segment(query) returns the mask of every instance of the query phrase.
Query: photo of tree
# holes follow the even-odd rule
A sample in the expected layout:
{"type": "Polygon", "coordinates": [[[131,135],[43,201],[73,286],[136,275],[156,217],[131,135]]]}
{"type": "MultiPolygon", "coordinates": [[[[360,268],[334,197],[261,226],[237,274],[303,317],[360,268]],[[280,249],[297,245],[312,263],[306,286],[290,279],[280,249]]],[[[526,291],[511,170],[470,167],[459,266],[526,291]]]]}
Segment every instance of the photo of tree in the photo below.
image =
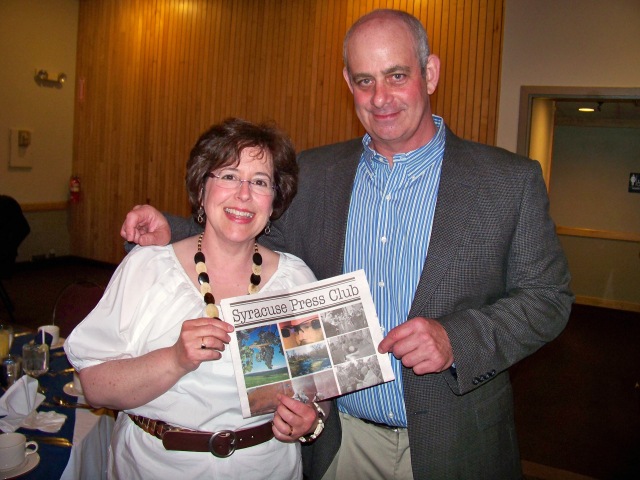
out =
{"type": "Polygon", "coordinates": [[[236,331],[246,389],[258,386],[288,380],[289,376],[282,346],[276,325],[264,325],[252,329],[240,330],[236,331]]]}

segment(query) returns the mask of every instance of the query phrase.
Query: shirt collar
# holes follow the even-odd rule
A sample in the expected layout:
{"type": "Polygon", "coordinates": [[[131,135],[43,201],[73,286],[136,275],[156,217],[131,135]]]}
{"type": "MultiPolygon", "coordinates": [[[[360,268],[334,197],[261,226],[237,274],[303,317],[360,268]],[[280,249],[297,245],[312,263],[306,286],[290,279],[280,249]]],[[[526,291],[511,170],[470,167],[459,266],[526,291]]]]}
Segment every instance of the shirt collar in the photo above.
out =
{"type": "MultiPolygon", "coordinates": [[[[394,164],[406,164],[407,174],[413,176],[418,175],[435,162],[441,161],[443,155],[445,143],[445,133],[444,122],[442,118],[436,115],[432,115],[436,128],[436,133],[428,143],[410,152],[395,154],[393,158],[394,164]]],[[[388,166],[388,160],[370,147],[371,138],[368,133],[363,136],[362,142],[364,148],[362,158],[367,166],[372,170],[374,163],[388,166]]]]}

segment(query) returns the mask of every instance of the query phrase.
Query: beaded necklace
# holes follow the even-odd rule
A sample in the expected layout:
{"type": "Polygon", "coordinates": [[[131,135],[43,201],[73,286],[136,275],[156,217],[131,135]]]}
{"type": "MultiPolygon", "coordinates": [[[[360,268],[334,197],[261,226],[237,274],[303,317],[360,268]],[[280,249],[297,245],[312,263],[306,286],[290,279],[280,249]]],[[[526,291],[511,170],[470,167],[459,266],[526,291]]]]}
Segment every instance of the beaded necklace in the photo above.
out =
{"type": "MultiPolygon", "coordinates": [[[[205,314],[211,318],[219,318],[219,311],[215,303],[215,299],[212,293],[210,282],[205,262],[205,257],[202,251],[202,241],[204,232],[199,235],[198,241],[197,252],[194,257],[195,267],[198,277],[198,281],[200,285],[200,291],[203,295],[205,306],[205,314]]],[[[254,249],[252,271],[248,288],[248,294],[253,294],[258,291],[258,287],[261,281],[262,256],[259,252],[257,242],[254,242],[254,249]]]]}

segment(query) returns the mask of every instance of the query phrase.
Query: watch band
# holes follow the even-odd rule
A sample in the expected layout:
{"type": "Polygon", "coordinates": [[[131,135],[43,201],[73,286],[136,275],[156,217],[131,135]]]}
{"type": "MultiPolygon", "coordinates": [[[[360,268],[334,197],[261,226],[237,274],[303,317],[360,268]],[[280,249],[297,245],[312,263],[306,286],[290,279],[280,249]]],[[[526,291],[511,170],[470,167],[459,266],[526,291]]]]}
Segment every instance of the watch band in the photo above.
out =
{"type": "Polygon", "coordinates": [[[299,437],[299,442],[306,443],[311,442],[317,438],[321,434],[324,429],[324,420],[326,417],[325,413],[322,409],[317,402],[313,402],[313,406],[314,405],[318,414],[318,423],[313,433],[299,437]]]}

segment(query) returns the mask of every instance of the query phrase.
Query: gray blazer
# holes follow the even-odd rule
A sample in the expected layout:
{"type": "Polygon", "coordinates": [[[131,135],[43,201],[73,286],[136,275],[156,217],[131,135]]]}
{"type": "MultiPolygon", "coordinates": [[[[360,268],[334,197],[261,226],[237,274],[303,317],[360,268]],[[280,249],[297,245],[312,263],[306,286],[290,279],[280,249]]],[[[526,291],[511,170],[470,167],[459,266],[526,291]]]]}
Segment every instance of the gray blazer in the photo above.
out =
{"type": "MultiPolygon", "coordinates": [[[[415,479],[494,479],[521,478],[521,469],[513,416],[513,403],[508,368],[557,336],[566,325],[573,297],[568,287],[570,278],[566,261],[549,215],[547,194],[538,163],[497,148],[462,140],[447,129],[444,158],[430,245],[408,318],[419,316],[438,319],[447,331],[453,348],[456,368],[437,374],[415,375],[411,369],[403,369],[404,396],[407,412],[412,466],[415,479]]],[[[270,235],[261,239],[262,243],[274,249],[291,253],[303,259],[320,279],[342,274],[347,217],[353,180],[362,151],[361,139],[304,151],[299,156],[300,173],[298,194],[285,214],[273,224],[270,235]]],[[[302,448],[306,476],[311,479],[321,478],[339,449],[341,430],[337,409],[333,408],[325,430],[316,443],[302,448]]]]}

